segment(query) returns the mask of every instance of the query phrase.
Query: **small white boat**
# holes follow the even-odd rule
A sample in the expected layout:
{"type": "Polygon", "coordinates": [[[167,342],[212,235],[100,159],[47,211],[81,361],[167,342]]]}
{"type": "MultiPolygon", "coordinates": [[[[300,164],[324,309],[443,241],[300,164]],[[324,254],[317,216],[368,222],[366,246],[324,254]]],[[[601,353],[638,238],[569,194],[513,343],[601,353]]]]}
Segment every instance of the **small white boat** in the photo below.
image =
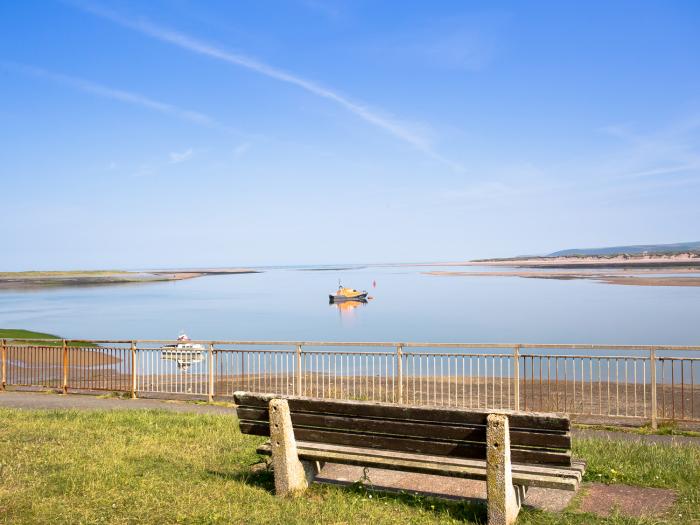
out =
{"type": "Polygon", "coordinates": [[[204,360],[204,345],[191,343],[189,337],[183,333],[177,338],[178,344],[164,345],[161,349],[161,359],[175,361],[179,369],[186,370],[193,364],[198,363],[204,360]]]}

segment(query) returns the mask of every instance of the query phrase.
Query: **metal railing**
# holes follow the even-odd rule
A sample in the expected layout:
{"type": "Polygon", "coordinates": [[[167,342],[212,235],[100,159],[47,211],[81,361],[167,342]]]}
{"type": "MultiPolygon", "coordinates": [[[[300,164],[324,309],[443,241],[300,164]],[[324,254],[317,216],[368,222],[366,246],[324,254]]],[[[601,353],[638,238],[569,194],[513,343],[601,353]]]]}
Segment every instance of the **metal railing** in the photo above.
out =
{"type": "Polygon", "coordinates": [[[19,340],[1,340],[2,386],[38,386],[63,390],[102,390],[146,394],[184,395],[228,397],[238,390],[424,405],[559,412],[605,418],[642,418],[656,426],[659,420],[700,421],[700,346],[592,345],[568,344],[387,343],[256,341],[192,341],[193,348],[178,350],[175,341],[136,340],[128,341],[19,340]]]}

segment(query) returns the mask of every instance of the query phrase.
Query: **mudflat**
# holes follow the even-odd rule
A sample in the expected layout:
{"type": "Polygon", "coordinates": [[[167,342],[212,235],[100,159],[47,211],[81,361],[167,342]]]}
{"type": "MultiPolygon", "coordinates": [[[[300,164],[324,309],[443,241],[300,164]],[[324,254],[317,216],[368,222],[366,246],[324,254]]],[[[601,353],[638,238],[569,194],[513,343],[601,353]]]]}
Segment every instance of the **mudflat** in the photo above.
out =
{"type": "MultiPolygon", "coordinates": [[[[700,276],[634,275],[615,273],[602,273],[594,272],[584,273],[572,271],[560,271],[556,272],[536,271],[471,272],[465,271],[434,271],[430,272],[423,272],[427,275],[461,277],[513,277],[562,280],[585,279],[611,284],[645,286],[700,286],[700,276]]],[[[672,273],[664,269],[663,274],[672,273]]]]}

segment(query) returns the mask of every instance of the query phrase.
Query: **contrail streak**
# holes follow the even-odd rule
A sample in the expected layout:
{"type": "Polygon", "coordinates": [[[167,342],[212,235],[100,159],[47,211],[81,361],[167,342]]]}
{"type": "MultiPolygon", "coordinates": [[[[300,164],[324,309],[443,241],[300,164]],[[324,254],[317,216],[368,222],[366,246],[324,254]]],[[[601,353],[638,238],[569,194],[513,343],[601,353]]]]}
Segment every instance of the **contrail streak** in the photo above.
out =
{"type": "Polygon", "coordinates": [[[185,109],[131,92],[113,88],[92,82],[81,78],[53,72],[33,66],[8,62],[0,62],[5,68],[15,70],[25,74],[48,79],[74,88],[78,90],[106,98],[138,106],[202,125],[221,128],[225,127],[209,116],[202,113],[185,109]]]}
{"type": "Polygon", "coordinates": [[[366,107],[314,82],[238,53],[233,53],[179,32],[156,25],[143,19],[133,19],[124,17],[114,12],[92,4],[68,1],[68,3],[84,11],[108,20],[156,39],[202,55],[251,70],[270,78],[296,86],[319,97],[332,101],[358,117],[400,139],[430,157],[457,170],[462,170],[461,166],[443,157],[433,150],[429,142],[424,138],[414,133],[399,123],[380,115],[366,107]]]}

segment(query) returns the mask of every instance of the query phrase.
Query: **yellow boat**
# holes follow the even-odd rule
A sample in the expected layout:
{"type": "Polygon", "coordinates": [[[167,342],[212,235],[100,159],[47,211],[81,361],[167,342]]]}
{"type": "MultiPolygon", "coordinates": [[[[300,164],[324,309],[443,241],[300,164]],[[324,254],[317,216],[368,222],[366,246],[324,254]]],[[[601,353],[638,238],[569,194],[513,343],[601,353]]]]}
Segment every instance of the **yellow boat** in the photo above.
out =
{"type": "Polygon", "coordinates": [[[337,302],[350,301],[366,301],[368,292],[364,291],[361,291],[351,288],[344,287],[340,284],[337,293],[329,295],[329,299],[331,303],[337,302]]]}

